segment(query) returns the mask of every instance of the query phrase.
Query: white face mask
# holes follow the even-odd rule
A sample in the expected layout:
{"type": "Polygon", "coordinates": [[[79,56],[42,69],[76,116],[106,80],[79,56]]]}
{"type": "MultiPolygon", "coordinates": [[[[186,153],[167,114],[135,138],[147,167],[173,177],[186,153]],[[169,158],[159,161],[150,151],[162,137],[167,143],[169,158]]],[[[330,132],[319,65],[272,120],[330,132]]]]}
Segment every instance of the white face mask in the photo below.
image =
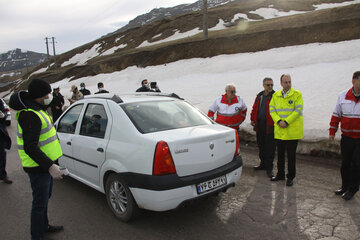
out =
{"type": "Polygon", "coordinates": [[[44,100],[44,105],[48,105],[52,102],[53,98],[53,97],[50,93],[49,98],[45,99],[44,100]]]}

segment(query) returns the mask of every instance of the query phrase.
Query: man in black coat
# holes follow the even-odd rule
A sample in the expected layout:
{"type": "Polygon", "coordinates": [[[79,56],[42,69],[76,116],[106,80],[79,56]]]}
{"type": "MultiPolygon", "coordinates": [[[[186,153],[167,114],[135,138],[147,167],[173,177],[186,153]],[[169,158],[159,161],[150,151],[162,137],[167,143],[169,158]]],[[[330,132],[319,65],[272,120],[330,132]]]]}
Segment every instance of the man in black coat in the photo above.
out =
{"type": "Polygon", "coordinates": [[[138,92],[161,92],[156,83],[155,90],[151,89],[150,84],[147,79],[145,79],[141,81],[141,85],[143,85],[135,91],[138,92]]]}
{"type": "Polygon", "coordinates": [[[6,128],[5,120],[7,116],[7,113],[4,106],[3,101],[0,100],[0,180],[4,181],[4,183],[9,184],[13,183],[12,182],[7,175],[7,173],[5,169],[6,167],[6,153],[5,149],[10,149],[11,147],[11,138],[10,138],[6,128]]]}
{"type": "Polygon", "coordinates": [[[64,98],[62,94],[60,92],[60,88],[58,87],[56,88],[54,88],[53,91],[52,96],[53,94],[53,98],[50,104],[52,114],[54,123],[58,118],[59,118],[63,111],[62,112],[62,108],[64,104],[64,98]]]}

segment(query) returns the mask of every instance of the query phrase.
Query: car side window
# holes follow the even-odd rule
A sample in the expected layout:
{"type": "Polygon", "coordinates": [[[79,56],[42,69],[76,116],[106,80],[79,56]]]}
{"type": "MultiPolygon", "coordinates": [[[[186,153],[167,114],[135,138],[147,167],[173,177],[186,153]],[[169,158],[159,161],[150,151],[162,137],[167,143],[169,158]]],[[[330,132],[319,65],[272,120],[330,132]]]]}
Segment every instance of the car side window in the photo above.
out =
{"type": "Polygon", "coordinates": [[[104,106],[100,104],[89,104],[87,107],[83,120],[82,119],[80,134],[81,135],[99,138],[104,138],[108,121],[107,115],[104,106]]]}
{"type": "Polygon", "coordinates": [[[81,112],[83,105],[84,104],[80,104],[73,107],[68,111],[65,114],[61,119],[59,122],[58,126],[57,131],[58,132],[73,134],[75,133],[75,131],[79,116],[81,112]]]}

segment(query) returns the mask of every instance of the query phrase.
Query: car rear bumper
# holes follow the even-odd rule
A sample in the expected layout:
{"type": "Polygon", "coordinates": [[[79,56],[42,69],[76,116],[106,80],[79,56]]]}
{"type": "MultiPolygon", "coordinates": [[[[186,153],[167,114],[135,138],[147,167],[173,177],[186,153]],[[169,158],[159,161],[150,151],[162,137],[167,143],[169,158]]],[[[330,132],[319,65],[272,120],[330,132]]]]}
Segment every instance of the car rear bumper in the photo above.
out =
{"type": "Polygon", "coordinates": [[[206,173],[194,175],[186,178],[187,185],[171,188],[167,188],[166,190],[148,189],[138,187],[130,186],[130,189],[139,207],[142,208],[155,211],[164,211],[177,208],[178,206],[187,201],[199,198],[216,193],[220,191],[224,191],[228,188],[234,186],[239,179],[241,175],[242,171],[242,162],[241,157],[233,160],[237,163],[235,165],[234,163],[235,169],[229,167],[227,172],[222,171],[226,165],[221,168],[208,172],[206,178],[205,175],[206,173]],[[205,193],[198,194],[196,184],[226,175],[227,182],[226,185],[213,189],[205,193]],[[239,166],[239,160],[241,163],[239,166]]]}

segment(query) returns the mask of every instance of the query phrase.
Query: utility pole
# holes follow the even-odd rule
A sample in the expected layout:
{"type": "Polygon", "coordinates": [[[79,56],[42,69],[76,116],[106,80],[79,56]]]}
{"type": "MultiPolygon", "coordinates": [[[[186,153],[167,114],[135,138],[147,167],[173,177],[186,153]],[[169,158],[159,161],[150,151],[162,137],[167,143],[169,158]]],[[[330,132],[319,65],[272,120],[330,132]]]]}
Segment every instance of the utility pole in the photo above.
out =
{"type": "Polygon", "coordinates": [[[55,47],[55,42],[56,44],[55,39],[56,38],[52,37],[53,51],[54,61],[56,66],[56,58],[55,47]]]}
{"type": "Polygon", "coordinates": [[[50,62],[49,51],[48,41],[48,37],[45,38],[46,44],[47,54],[48,64],[48,68],[50,66],[50,62]]]}
{"type": "Polygon", "coordinates": [[[207,39],[208,37],[208,21],[207,4],[207,0],[203,0],[203,25],[204,39],[207,39]]]}

